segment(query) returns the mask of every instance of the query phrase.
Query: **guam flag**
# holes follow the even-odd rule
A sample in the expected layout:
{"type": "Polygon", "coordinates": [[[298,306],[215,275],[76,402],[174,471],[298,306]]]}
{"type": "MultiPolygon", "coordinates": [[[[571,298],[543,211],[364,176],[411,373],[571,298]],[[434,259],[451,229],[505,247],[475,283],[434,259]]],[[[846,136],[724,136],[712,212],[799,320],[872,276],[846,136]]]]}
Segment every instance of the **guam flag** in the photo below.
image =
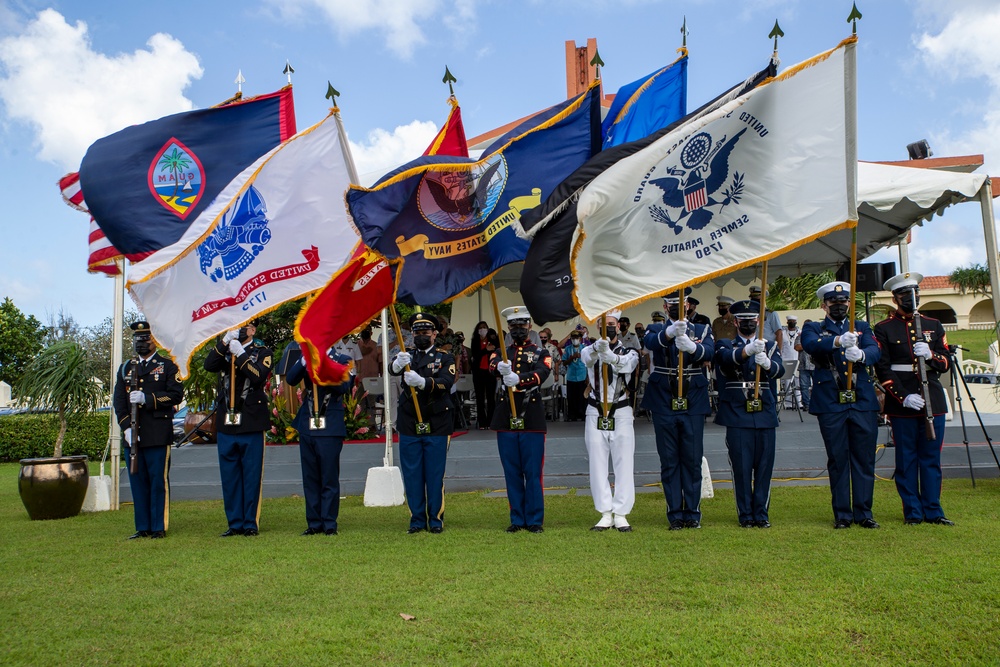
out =
{"type": "Polygon", "coordinates": [[[346,197],[351,216],[365,243],[397,266],[397,301],[414,305],[430,305],[447,301],[481,284],[504,265],[523,260],[529,242],[517,237],[511,225],[523,210],[535,207],[565,178],[600,149],[599,84],[595,83],[586,93],[544,111],[495,142],[479,161],[454,157],[424,156],[383,177],[371,188],[351,186],[346,197]]]}
{"type": "Polygon", "coordinates": [[[176,114],[125,129],[96,141],[88,150],[80,167],[80,182],[90,213],[110,243],[134,262],[179,240],[190,225],[229,183],[247,167],[296,132],[291,88],[287,87],[277,92],[215,107],[176,114]]]}

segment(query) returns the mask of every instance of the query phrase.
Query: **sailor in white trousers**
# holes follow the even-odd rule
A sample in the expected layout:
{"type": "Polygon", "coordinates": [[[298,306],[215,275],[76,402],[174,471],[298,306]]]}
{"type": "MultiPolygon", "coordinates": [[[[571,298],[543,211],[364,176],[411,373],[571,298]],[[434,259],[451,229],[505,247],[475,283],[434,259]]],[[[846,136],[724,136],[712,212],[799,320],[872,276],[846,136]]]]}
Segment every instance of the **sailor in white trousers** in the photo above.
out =
{"type": "Polygon", "coordinates": [[[630,396],[639,362],[638,351],[625,346],[618,337],[618,317],[621,311],[610,311],[606,317],[606,328],[601,338],[581,351],[581,358],[588,371],[590,389],[587,400],[585,439],[589,461],[591,490],[595,507],[602,517],[591,530],[604,531],[612,527],[621,532],[632,532],[627,517],[635,501],[634,468],[635,438],[633,424],[634,420],[630,396]],[[604,413],[604,368],[607,368],[607,414],[604,413]],[[615,478],[614,493],[609,482],[609,455],[615,478]]]}

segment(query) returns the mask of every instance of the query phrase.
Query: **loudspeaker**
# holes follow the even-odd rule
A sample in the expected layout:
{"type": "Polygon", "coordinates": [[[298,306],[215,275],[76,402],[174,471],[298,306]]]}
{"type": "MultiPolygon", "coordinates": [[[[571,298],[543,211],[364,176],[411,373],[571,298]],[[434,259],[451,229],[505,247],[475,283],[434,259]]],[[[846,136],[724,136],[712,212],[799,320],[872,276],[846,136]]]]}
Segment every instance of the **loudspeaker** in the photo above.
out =
{"type": "MultiPolygon", "coordinates": [[[[873,263],[858,263],[857,268],[857,279],[856,292],[871,292],[880,291],[884,282],[895,275],[895,262],[890,262],[885,264],[873,263]]],[[[845,282],[850,282],[850,264],[844,264],[837,270],[836,279],[845,282]]]]}

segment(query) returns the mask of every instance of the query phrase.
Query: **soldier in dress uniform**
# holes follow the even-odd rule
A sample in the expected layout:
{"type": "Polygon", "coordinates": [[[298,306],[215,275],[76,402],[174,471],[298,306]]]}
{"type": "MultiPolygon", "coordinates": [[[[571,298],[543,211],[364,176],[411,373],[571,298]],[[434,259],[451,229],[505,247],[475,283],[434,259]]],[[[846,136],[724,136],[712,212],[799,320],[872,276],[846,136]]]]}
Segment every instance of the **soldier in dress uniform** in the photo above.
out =
{"type": "Polygon", "coordinates": [[[809,405],[810,414],[816,415],[828,457],[828,466],[835,529],[851,528],[852,522],[864,528],[874,529],[879,527],[872,514],[879,407],[873,380],[867,369],[879,361],[881,352],[868,323],[857,319],[851,327],[847,321],[852,288],[847,282],[831,282],[819,288],[816,293],[827,316],[820,322],[810,322],[804,326],[801,336],[802,348],[812,357],[815,367],[813,373],[814,387],[809,405]],[[848,363],[853,363],[850,393],[847,386],[848,363]]]}
{"type": "Polygon", "coordinates": [[[688,308],[686,318],[689,323],[711,326],[711,319],[705,315],[697,312],[697,308],[700,304],[699,300],[690,295],[687,299],[688,308]]]}
{"type": "Polygon", "coordinates": [[[733,298],[725,296],[719,296],[717,299],[717,308],[719,313],[719,317],[712,321],[712,329],[715,340],[732,340],[738,336],[734,320],[728,309],[735,302],[733,298]]]}
{"type": "Polygon", "coordinates": [[[208,353],[204,362],[204,369],[218,374],[216,419],[217,443],[224,504],[228,527],[221,537],[229,537],[237,535],[254,536],[259,535],[259,520],[262,498],[262,483],[264,456],[264,433],[271,425],[267,398],[264,386],[272,369],[272,351],[254,339],[257,320],[252,320],[247,326],[227,332],[208,353]],[[230,403],[233,382],[235,382],[235,401],[230,403]]]}
{"type": "MultiPolygon", "coordinates": [[[[678,293],[663,298],[667,321],[647,327],[643,345],[652,355],[649,378],[641,406],[652,413],[658,455],[661,466],[661,480],[666,501],[667,518],[671,529],[700,528],[704,423],[711,410],[708,392],[708,381],[704,364],[712,360],[715,348],[714,338],[708,325],[690,323],[681,317],[686,311],[678,293]],[[683,365],[678,363],[683,352],[683,365]],[[684,379],[679,383],[679,372],[684,379]]],[[[685,301],[691,289],[685,288],[685,301]]]]}
{"type": "Polygon", "coordinates": [[[630,396],[635,387],[634,376],[639,362],[638,351],[625,345],[619,334],[620,311],[609,311],[606,315],[606,329],[596,342],[582,349],[581,358],[588,370],[590,390],[587,399],[585,438],[589,461],[590,485],[595,507],[602,517],[591,530],[602,531],[614,527],[621,532],[628,532],[632,530],[627,518],[634,504],[635,488],[633,475],[635,442],[633,423],[634,419],[630,396]],[[604,367],[607,366],[607,415],[603,413],[604,367]],[[615,478],[614,493],[608,478],[609,454],[615,478]]]}
{"type": "MultiPolygon", "coordinates": [[[[299,445],[306,510],[307,527],[302,536],[320,534],[337,535],[340,494],[340,458],[346,433],[343,395],[350,392],[355,379],[354,368],[340,385],[315,385],[308,374],[305,357],[291,365],[286,375],[286,382],[293,386],[305,381],[301,404],[291,425],[299,433],[299,445]]],[[[346,366],[352,363],[352,357],[337,353],[332,347],[327,353],[334,362],[346,366]]]]}
{"type": "Polygon", "coordinates": [[[510,524],[506,530],[512,533],[525,529],[534,533],[543,533],[544,505],[542,475],[546,427],[545,412],[539,389],[551,371],[552,361],[548,352],[530,342],[529,335],[531,324],[529,312],[523,305],[503,309],[500,316],[506,320],[513,343],[507,349],[507,362],[503,361],[499,350],[491,355],[490,368],[502,381],[491,428],[497,432],[498,449],[504,473],[510,510],[510,524]],[[516,417],[512,414],[509,398],[509,389],[513,390],[516,417]]]}
{"type": "Polygon", "coordinates": [[[183,400],[183,386],[180,380],[178,368],[172,361],[157,354],[148,322],[140,321],[132,324],[134,350],[137,358],[126,361],[120,366],[115,383],[113,404],[118,422],[123,431],[125,461],[129,462],[132,446],[136,447],[137,471],[134,475],[129,465],[129,480],[134,506],[135,533],[129,539],[145,537],[164,538],[169,522],[169,457],[173,434],[172,421],[175,406],[183,400]],[[136,432],[131,429],[131,407],[137,405],[136,432]]]}
{"type": "Polygon", "coordinates": [[[939,376],[949,371],[950,356],[943,326],[938,320],[915,313],[919,302],[919,284],[924,276],[911,272],[898,275],[885,282],[884,289],[892,292],[897,309],[890,317],[875,325],[874,334],[883,353],[876,367],[876,373],[885,393],[884,410],[890,420],[895,448],[895,483],[903,505],[905,523],[912,525],[924,522],[942,525],[955,525],[944,516],[940,503],[942,475],[940,464],[940,455],[945,427],[946,400],[939,376]],[[935,437],[928,440],[925,398],[918,364],[924,364],[935,437]],[[916,316],[920,318],[920,337],[917,333],[916,316]]]}
{"type": "Polygon", "coordinates": [[[732,304],[730,310],[736,321],[738,332],[736,339],[718,341],[715,352],[716,384],[720,394],[718,412],[715,422],[726,427],[726,442],[732,469],[739,524],[745,528],[754,527],[769,528],[769,505],[770,485],[775,455],[775,430],[778,424],[775,396],[770,384],[784,374],[778,345],[756,337],[760,307],[756,301],[746,300],[732,304]],[[755,380],[758,366],[761,370],[759,393],[755,395],[755,380]]]}
{"type": "Polygon", "coordinates": [[[444,508],[444,478],[450,438],[454,428],[454,409],[450,393],[457,376],[456,362],[453,354],[435,348],[435,341],[441,326],[436,316],[418,311],[409,320],[414,346],[411,351],[399,352],[391,364],[390,373],[403,379],[399,400],[398,421],[400,465],[407,502],[411,514],[408,533],[413,534],[426,530],[435,534],[443,532],[444,508]],[[419,420],[414,402],[414,391],[420,411],[419,420]]]}

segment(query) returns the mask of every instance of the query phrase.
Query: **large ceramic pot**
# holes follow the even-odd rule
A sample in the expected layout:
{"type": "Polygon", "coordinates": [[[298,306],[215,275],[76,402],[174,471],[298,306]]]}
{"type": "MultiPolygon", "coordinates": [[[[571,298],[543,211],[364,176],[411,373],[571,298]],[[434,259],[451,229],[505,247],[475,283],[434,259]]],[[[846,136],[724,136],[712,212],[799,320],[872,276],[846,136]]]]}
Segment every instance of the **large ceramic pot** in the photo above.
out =
{"type": "Polygon", "coordinates": [[[89,485],[89,472],[86,455],[73,456],[25,459],[20,460],[19,491],[22,502],[32,520],[40,520],[66,518],[79,514],[89,485]]]}
{"type": "Polygon", "coordinates": [[[183,427],[185,434],[191,433],[190,442],[196,444],[207,444],[216,442],[216,428],[214,415],[213,413],[212,418],[206,419],[210,413],[202,412],[189,412],[185,415],[183,427]],[[190,433],[196,427],[198,427],[196,432],[190,433]]]}

